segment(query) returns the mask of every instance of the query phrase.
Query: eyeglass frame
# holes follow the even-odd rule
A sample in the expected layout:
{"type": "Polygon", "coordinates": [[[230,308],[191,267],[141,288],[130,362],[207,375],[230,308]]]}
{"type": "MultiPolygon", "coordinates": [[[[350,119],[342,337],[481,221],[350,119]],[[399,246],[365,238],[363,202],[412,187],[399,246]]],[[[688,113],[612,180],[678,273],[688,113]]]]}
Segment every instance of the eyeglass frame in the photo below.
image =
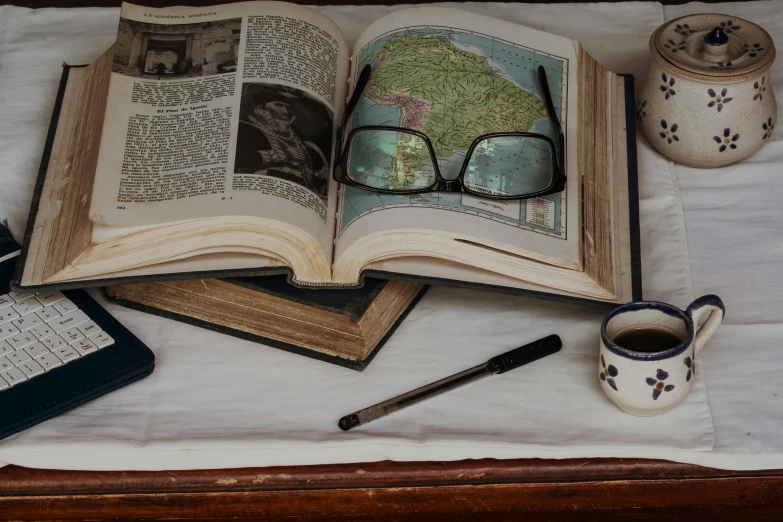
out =
{"type": "Polygon", "coordinates": [[[340,125],[337,131],[335,150],[335,166],[332,179],[342,184],[374,192],[386,194],[411,195],[432,192],[461,192],[480,197],[498,200],[524,200],[560,192],[565,189],[567,179],[565,174],[564,153],[564,135],[559,121],[557,117],[543,66],[539,66],[537,70],[550,120],[558,133],[559,141],[559,151],[550,137],[540,133],[518,132],[503,132],[482,134],[473,141],[467,152],[458,176],[450,180],[443,177],[440,171],[431,141],[425,134],[409,128],[390,126],[362,126],[353,128],[342,145],[343,135],[352,114],[371,77],[371,67],[368,63],[363,68],[340,125]],[[532,193],[520,195],[508,195],[494,194],[472,190],[464,184],[464,176],[475,148],[484,140],[494,137],[511,137],[513,136],[541,139],[548,144],[553,160],[553,176],[550,185],[545,189],[532,193]],[[347,173],[347,165],[349,146],[356,133],[374,130],[394,131],[414,135],[424,140],[428,149],[436,177],[430,186],[413,189],[394,190],[372,187],[353,180],[347,173]]]}

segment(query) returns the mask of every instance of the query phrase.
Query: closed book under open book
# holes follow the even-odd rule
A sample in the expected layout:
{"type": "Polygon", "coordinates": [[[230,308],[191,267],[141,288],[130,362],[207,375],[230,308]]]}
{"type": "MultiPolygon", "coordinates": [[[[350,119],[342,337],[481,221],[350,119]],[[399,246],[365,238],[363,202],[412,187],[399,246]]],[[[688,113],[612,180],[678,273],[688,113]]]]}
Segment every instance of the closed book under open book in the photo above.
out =
{"type": "Polygon", "coordinates": [[[224,279],[195,279],[107,286],[104,290],[109,300],[121,305],[222,333],[253,341],[360,371],[366,367],[427,290],[428,286],[414,283],[367,278],[361,289],[321,290],[299,289],[289,284],[283,276],[224,279]]]}
{"type": "MultiPolygon", "coordinates": [[[[290,282],[301,287],[357,287],[365,276],[467,286],[610,306],[641,298],[638,204],[632,77],[607,72],[573,40],[451,8],[411,8],[391,13],[367,27],[350,49],[337,25],[320,13],[301,6],[277,2],[248,2],[205,8],[154,9],[124,3],[116,43],[101,57],[86,67],[66,67],[35,192],[22,258],[13,285],[19,289],[70,288],[122,283],[287,274],[290,282]],[[561,151],[566,182],[563,191],[523,200],[499,200],[461,192],[431,192],[410,195],[381,194],[334,181],[335,159],[347,139],[336,134],[358,74],[368,64],[373,73],[348,121],[347,133],[361,126],[409,128],[428,136],[441,174],[458,171],[476,138],[488,133],[531,132],[556,137],[537,72],[542,66],[564,137],[561,151]]],[[[365,167],[390,184],[406,182],[399,169],[411,159],[404,138],[387,146],[383,162],[367,152],[365,167]]],[[[542,163],[533,150],[513,161],[509,170],[542,163]]],[[[485,156],[502,165],[501,153],[486,149],[485,156]]],[[[355,164],[362,164],[361,150],[352,148],[355,164]]]]}

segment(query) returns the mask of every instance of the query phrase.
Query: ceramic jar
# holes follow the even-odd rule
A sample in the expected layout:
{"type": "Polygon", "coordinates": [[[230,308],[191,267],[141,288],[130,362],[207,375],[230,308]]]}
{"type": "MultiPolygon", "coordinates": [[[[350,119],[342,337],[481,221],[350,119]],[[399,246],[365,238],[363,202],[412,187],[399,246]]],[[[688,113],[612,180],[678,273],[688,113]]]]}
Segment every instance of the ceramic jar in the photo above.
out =
{"type": "Polygon", "coordinates": [[[680,164],[703,168],[721,167],[741,160],[756,152],[770,137],[776,123],[777,107],[771,83],[770,71],[776,52],[772,39],[766,31],[747,20],[720,14],[696,14],[679,18],[660,26],[650,38],[651,65],[637,102],[637,115],[641,129],[652,146],[665,156],[680,164]]]}

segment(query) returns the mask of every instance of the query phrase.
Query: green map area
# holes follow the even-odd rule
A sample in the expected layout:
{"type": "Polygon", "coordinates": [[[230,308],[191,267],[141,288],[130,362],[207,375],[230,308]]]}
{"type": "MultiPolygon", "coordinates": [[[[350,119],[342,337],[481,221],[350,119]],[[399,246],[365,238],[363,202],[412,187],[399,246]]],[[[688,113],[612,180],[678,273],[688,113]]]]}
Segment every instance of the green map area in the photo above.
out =
{"type": "MultiPolygon", "coordinates": [[[[538,132],[556,139],[556,133],[550,122],[535,72],[538,66],[544,65],[558,117],[564,116],[562,87],[567,69],[566,60],[509,44],[484,35],[447,28],[426,27],[401,30],[383,36],[370,43],[358,54],[358,71],[368,62],[373,67],[371,79],[352,116],[351,128],[371,125],[403,127],[421,132],[429,138],[441,174],[448,180],[458,175],[468,149],[479,135],[497,132],[538,132]]],[[[378,188],[428,186],[436,177],[425,142],[414,135],[377,131],[354,139],[349,156],[354,179],[378,188]],[[420,171],[418,182],[410,176],[413,166],[420,171]]],[[[390,207],[409,206],[427,206],[475,214],[512,225],[557,236],[564,236],[560,213],[565,197],[558,194],[543,197],[550,200],[553,219],[545,224],[526,218],[526,201],[501,206],[480,204],[457,193],[430,193],[414,196],[381,194],[345,186],[340,231],[362,214],[390,207]]],[[[543,156],[548,155],[546,148],[527,145],[524,154],[494,154],[494,167],[520,173],[525,165],[541,171],[549,167],[543,156]]]]}
{"type": "Polygon", "coordinates": [[[374,66],[373,80],[364,93],[370,100],[383,105],[398,105],[403,109],[402,126],[420,131],[429,137],[438,157],[449,157],[457,150],[466,150],[477,136],[491,132],[528,131],[535,121],[547,117],[545,103],[532,93],[522,89],[494,71],[485,57],[459,49],[448,38],[440,36],[401,36],[387,41],[379,50],[367,58],[374,66]]]}

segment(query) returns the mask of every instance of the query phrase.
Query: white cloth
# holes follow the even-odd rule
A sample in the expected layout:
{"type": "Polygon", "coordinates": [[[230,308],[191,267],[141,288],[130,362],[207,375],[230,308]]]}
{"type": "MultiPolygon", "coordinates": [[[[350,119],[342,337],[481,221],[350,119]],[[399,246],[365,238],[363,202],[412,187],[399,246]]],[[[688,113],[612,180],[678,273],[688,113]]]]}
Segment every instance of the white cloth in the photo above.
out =
{"type": "MultiPolygon", "coordinates": [[[[596,352],[601,312],[530,299],[444,288],[432,288],[364,373],[355,372],[107,304],[107,308],[156,352],[158,367],[152,376],[0,443],[0,461],[44,468],[99,469],[184,469],[393,460],[448,460],[489,457],[502,458],[635,457],[660,458],[735,469],[783,467],[783,420],[777,396],[783,389],[777,375],[783,367],[776,353],[782,343],[781,210],[772,200],[780,191],[775,173],[783,160],[783,147],[776,135],[763,150],[741,165],[704,172],[670,165],[639,138],[645,297],[685,306],[693,296],[679,195],[682,188],[696,294],[715,293],[725,298],[728,319],[706,350],[693,391],[681,406],[664,416],[644,420],[623,414],[606,399],[598,386],[596,352]],[[341,415],[486,360],[490,356],[554,331],[563,337],[564,351],[525,369],[481,381],[350,433],[341,433],[334,424],[341,415]],[[715,425],[714,438],[701,370],[707,374],[715,425]]],[[[82,64],[94,59],[113,41],[117,9],[30,10],[0,6],[0,218],[8,218],[14,235],[21,238],[62,61],[82,64]]],[[[648,35],[667,18],[714,8],[758,22],[776,38],[783,30],[783,20],[771,1],[712,6],[690,5],[664,10],[657,3],[555,5],[483,4],[441,4],[471,10],[578,39],[597,60],[613,71],[634,73],[639,84],[646,76],[648,35]]],[[[321,9],[340,25],[351,43],[372,20],[402,6],[340,6],[321,9]]],[[[779,90],[781,66],[776,66],[771,78],[779,90]]]]}

